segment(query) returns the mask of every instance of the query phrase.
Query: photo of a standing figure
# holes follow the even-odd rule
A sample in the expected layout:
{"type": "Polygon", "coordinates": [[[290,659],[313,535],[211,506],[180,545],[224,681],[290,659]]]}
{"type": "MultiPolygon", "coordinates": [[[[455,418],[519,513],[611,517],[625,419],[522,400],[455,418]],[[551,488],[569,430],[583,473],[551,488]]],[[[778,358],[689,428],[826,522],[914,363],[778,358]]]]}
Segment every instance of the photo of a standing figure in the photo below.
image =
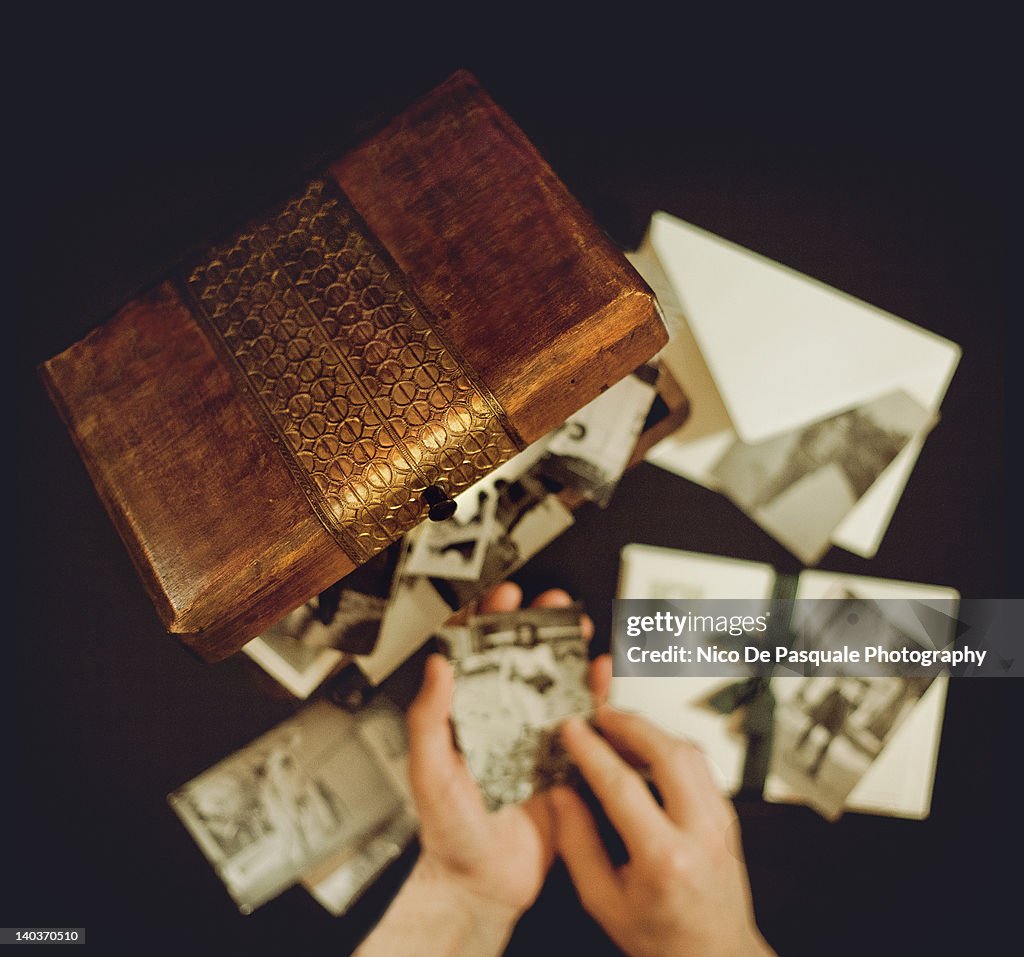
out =
{"type": "Polygon", "coordinates": [[[815,728],[823,729],[824,738],[814,759],[806,768],[807,773],[812,779],[817,777],[827,754],[836,737],[844,731],[848,720],[863,702],[867,692],[867,683],[859,679],[838,679],[831,690],[816,704],[809,709],[808,725],[794,747],[798,753],[809,743],[815,728]]]}

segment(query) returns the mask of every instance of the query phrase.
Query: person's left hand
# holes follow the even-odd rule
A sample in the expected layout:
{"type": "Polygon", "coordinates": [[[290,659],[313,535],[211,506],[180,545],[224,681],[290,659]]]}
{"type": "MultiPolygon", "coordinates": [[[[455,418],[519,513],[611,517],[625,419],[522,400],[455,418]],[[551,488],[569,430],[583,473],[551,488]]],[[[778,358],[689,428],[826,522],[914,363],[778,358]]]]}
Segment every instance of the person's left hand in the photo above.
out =
{"type": "MultiPolygon", "coordinates": [[[[423,688],[408,713],[410,740],[410,776],[413,793],[421,818],[421,864],[426,875],[450,885],[454,892],[461,893],[494,911],[505,912],[513,923],[535,901],[556,853],[553,821],[546,793],[535,794],[521,803],[489,812],[464,760],[455,748],[449,723],[454,685],[453,669],[441,655],[432,655],[427,663],[423,688]]],[[[481,612],[512,611],[520,606],[522,595],[517,585],[507,582],[497,587],[481,604],[481,612]]],[[[538,597],[532,607],[566,607],[573,601],[565,591],[551,589],[538,597]]],[[[591,686],[603,698],[607,690],[607,661],[599,660],[591,669],[591,686]]],[[[589,641],[593,632],[593,623],[584,615],[583,636],[589,641]]]]}

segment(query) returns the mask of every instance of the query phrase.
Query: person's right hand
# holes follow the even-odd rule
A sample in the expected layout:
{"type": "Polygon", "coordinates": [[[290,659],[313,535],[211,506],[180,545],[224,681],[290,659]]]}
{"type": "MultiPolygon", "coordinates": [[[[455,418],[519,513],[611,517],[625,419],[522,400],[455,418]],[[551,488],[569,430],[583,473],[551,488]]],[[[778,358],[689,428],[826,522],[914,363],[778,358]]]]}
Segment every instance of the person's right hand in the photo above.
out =
{"type": "Polygon", "coordinates": [[[773,954],[756,927],[735,810],[719,792],[703,755],[690,744],[673,737],[641,717],[603,706],[596,713],[596,724],[606,737],[601,737],[580,719],[570,719],[563,727],[563,742],[627,847],[629,861],[617,869],[611,863],[590,813],[576,792],[562,786],[549,794],[556,813],[557,844],[584,907],[629,955],[732,957],[773,954]],[[647,765],[665,804],[659,807],[642,776],[623,758],[625,754],[633,764],[647,765]]]}

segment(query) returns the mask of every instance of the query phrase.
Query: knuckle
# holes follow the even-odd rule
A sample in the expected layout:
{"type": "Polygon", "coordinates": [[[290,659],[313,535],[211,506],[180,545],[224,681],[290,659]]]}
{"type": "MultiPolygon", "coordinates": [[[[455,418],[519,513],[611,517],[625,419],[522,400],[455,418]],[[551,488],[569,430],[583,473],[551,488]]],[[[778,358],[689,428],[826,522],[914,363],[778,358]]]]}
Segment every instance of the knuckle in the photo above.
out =
{"type": "Polygon", "coordinates": [[[662,842],[651,850],[644,871],[645,882],[651,891],[660,895],[690,884],[694,866],[693,853],[679,841],[662,842]]]}
{"type": "Polygon", "coordinates": [[[635,773],[624,764],[616,760],[602,761],[600,769],[602,782],[610,792],[628,792],[635,786],[635,773]]]}
{"type": "Polygon", "coordinates": [[[692,765],[695,753],[693,746],[684,740],[679,738],[674,738],[668,747],[668,759],[674,767],[680,770],[688,770],[692,765]]]}

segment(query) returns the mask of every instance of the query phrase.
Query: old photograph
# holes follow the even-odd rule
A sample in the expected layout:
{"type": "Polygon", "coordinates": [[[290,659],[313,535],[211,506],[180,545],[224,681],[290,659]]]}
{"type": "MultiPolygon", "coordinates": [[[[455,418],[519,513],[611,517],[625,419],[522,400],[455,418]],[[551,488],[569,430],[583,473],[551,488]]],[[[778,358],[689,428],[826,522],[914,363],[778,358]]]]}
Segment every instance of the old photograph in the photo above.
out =
{"type": "Polygon", "coordinates": [[[443,625],[453,612],[465,608],[515,571],[573,524],[572,512],[538,480],[528,473],[543,454],[544,442],[538,442],[496,470],[470,490],[494,489],[495,511],[477,580],[452,579],[408,573],[408,556],[428,526],[422,524],[405,536],[392,590],[381,624],[378,643],[371,654],[358,657],[357,664],[372,684],[377,684],[389,675],[443,625]]]}
{"type": "Polygon", "coordinates": [[[317,619],[316,600],[299,607],[266,631],[243,646],[243,652],[292,694],[304,700],[342,663],[344,656],[342,652],[326,645],[306,642],[303,638],[308,635],[316,636],[327,630],[317,619]]]}
{"type": "Polygon", "coordinates": [[[556,733],[559,725],[567,716],[591,712],[591,697],[586,681],[588,661],[586,645],[580,630],[580,609],[532,609],[475,616],[466,625],[445,627],[439,638],[456,671],[456,689],[452,710],[456,739],[491,808],[513,803],[566,778],[570,765],[556,733]]]}
{"type": "Polygon", "coordinates": [[[905,721],[933,680],[926,677],[880,677],[844,676],[803,678],[789,677],[772,679],[772,690],[776,700],[774,741],[770,769],[800,798],[829,818],[839,817],[847,797],[882,751],[896,729],[905,721]]]}
{"type": "Polygon", "coordinates": [[[361,839],[348,843],[303,874],[301,882],[317,901],[336,917],[344,914],[367,888],[404,852],[418,831],[419,823],[411,793],[408,776],[408,747],[404,716],[385,699],[377,698],[360,712],[358,726],[360,738],[403,800],[391,813],[382,815],[378,825],[366,833],[361,839]]]}
{"type": "MultiPolygon", "coordinates": [[[[941,643],[945,629],[932,629],[936,633],[930,637],[919,621],[915,630],[918,637],[913,637],[893,619],[893,613],[905,611],[906,602],[881,602],[861,597],[842,587],[837,587],[818,599],[804,599],[795,604],[792,625],[794,637],[791,647],[795,651],[809,650],[840,651],[846,648],[863,652],[867,647],[878,647],[888,654],[902,649],[923,650],[935,648],[932,638],[938,638],[941,643]]],[[[824,663],[814,671],[819,677],[834,674],[873,676],[878,674],[880,666],[876,661],[865,661],[863,653],[859,662],[824,663]]],[[[784,662],[778,666],[781,673],[789,667],[800,675],[802,666],[789,666],[784,662]]],[[[915,665],[909,664],[902,670],[908,673],[915,671],[915,665]]]]}
{"type": "Polygon", "coordinates": [[[933,416],[904,392],[894,392],[869,404],[814,423],[806,428],[754,444],[735,442],[717,463],[712,472],[723,492],[760,525],[808,565],[818,562],[830,546],[831,534],[905,446],[928,426],[933,416]]]}
{"type": "Polygon", "coordinates": [[[571,513],[549,490],[545,485],[530,473],[511,481],[498,479],[494,485],[497,493],[495,517],[490,538],[485,549],[478,580],[470,581],[432,576],[432,584],[448,605],[455,610],[463,607],[505,579],[571,525],[573,521],[571,513]]]}
{"type": "Polygon", "coordinates": [[[226,886],[241,911],[247,914],[298,881],[304,873],[335,851],[360,845],[408,806],[407,795],[395,780],[394,762],[401,759],[403,735],[400,713],[384,716],[378,703],[355,715],[320,700],[170,794],[168,800],[226,886]]]}
{"type": "Polygon", "coordinates": [[[346,653],[369,653],[376,642],[386,602],[381,598],[352,590],[338,588],[329,593],[329,604],[325,604],[325,594],[300,607],[243,647],[244,652],[293,694],[302,699],[308,697],[343,661],[346,653]]]}
{"type": "Polygon", "coordinates": [[[455,498],[457,507],[454,515],[444,521],[423,523],[413,538],[404,569],[406,574],[462,580],[475,581],[479,578],[493,533],[498,494],[494,484],[484,481],[477,484],[455,498]]]}
{"type": "Polygon", "coordinates": [[[547,444],[547,453],[534,469],[535,474],[578,492],[603,508],[608,505],[636,444],[656,394],[657,369],[646,366],[618,382],[581,409],[551,434],[547,444]]]}
{"type": "Polygon", "coordinates": [[[346,655],[366,655],[372,652],[377,642],[400,555],[401,543],[395,543],[291,613],[244,646],[243,651],[297,698],[305,699],[344,662],[346,655]]]}

